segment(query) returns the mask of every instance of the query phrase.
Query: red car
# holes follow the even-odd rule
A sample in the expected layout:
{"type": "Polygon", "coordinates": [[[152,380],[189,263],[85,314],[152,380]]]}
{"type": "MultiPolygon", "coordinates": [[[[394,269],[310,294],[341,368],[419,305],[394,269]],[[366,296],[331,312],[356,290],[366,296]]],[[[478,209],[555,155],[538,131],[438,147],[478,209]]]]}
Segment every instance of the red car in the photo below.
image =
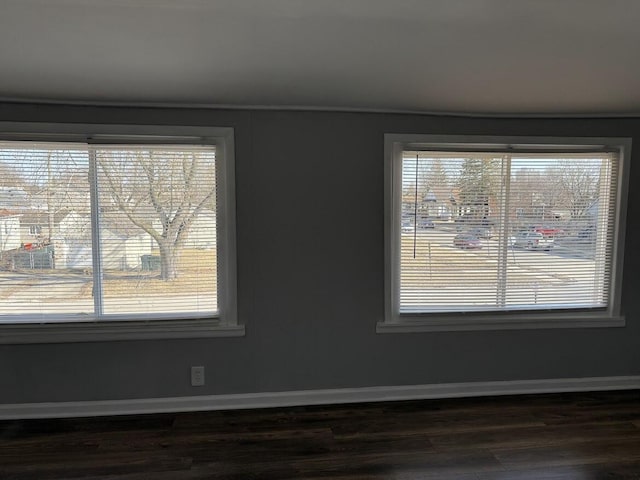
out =
{"type": "Polygon", "coordinates": [[[547,226],[535,226],[530,229],[533,231],[541,234],[545,237],[554,237],[561,236],[565,233],[562,229],[552,226],[545,225],[547,226]]]}

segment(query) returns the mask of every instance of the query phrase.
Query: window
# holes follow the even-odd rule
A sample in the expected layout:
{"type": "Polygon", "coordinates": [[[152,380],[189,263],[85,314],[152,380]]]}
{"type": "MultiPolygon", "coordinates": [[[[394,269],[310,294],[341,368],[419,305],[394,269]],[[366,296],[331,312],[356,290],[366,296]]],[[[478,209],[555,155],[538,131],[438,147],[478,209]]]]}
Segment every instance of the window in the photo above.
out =
{"type": "Polygon", "coordinates": [[[233,197],[233,132],[228,129],[93,126],[83,133],[79,127],[61,125],[33,126],[25,132],[14,124],[4,126],[17,132],[3,134],[0,143],[0,165],[4,186],[0,187],[0,209],[4,214],[5,228],[13,227],[4,237],[0,253],[0,341],[13,342],[101,339],[180,337],[199,335],[239,335],[244,331],[237,324],[235,312],[235,275],[233,197]]]}
{"type": "Polygon", "coordinates": [[[386,246],[387,252],[386,319],[378,325],[378,331],[419,331],[459,329],[520,328],[583,326],[613,326],[625,324],[620,309],[620,289],[626,189],[625,159],[631,144],[626,139],[508,138],[441,137],[388,135],[386,139],[386,246]]]}

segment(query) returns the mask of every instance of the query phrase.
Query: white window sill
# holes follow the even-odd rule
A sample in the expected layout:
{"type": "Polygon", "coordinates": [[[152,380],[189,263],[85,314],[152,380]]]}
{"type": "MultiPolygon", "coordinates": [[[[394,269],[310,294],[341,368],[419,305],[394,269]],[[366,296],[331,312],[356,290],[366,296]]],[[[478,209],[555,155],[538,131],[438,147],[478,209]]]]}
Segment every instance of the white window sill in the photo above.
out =
{"type": "Polygon", "coordinates": [[[197,319],[199,320],[178,320],[111,322],[106,321],[98,322],[59,323],[37,324],[20,324],[0,325],[0,344],[66,343],[82,342],[163,339],[204,338],[209,337],[236,337],[245,335],[244,325],[223,325],[217,320],[197,319]]]}
{"type": "Polygon", "coordinates": [[[401,317],[391,322],[387,321],[378,322],[376,326],[376,333],[407,333],[449,331],[509,330],[526,329],[573,328],[592,328],[625,327],[625,317],[618,316],[575,314],[571,315],[521,316],[517,315],[509,316],[504,315],[492,317],[467,316],[431,317],[427,318],[416,316],[401,317]]]}

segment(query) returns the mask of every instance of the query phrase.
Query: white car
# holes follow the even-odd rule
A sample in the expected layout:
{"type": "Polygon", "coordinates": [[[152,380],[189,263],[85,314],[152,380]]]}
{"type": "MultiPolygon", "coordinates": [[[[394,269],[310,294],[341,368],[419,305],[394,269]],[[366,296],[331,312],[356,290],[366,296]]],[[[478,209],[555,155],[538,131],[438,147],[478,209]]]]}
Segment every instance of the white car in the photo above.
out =
{"type": "Polygon", "coordinates": [[[414,227],[413,222],[409,219],[403,219],[401,225],[401,229],[402,233],[410,233],[414,231],[414,227]]]}
{"type": "Polygon", "coordinates": [[[554,247],[554,239],[551,237],[546,237],[540,233],[531,231],[524,231],[516,234],[513,238],[512,246],[529,249],[539,249],[549,251],[554,247]]]}

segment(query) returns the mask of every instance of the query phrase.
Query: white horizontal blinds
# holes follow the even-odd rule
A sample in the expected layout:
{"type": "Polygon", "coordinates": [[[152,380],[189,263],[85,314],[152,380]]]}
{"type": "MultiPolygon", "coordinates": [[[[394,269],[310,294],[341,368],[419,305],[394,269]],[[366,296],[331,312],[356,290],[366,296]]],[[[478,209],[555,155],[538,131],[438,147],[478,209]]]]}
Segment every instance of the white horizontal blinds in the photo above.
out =
{"type": "Polygon", "coordinates": [[[555,158],[513,157],[511,173],[511,194],[509,198],[509,207],[511,214],[510,230],[516,244],[508,256],[509,270],[507,304],[516,306],[567,307],[605,307],[608,302],[611,277],[610,265],[613,242],[613,204],[611,194],[616,191],[611,182],[613,164],[609,156],[591,157],[564,157],[559,153],[555,158]],[[543,237],[537,245],[535,237],[525,239],[523,233],[540,232],[543,237]]]}
{"type": "Polygon", "coordinates": [[[482,308],[496,305],[497,266],[495,256],[498,248],[478,249],[479,243],[471,233],[476,229],[486,228],[498,209],[497,198],[501,182],[501,157],[480,154],[463,157],[450,157],[446,154],[430,154],[414,152],[403,156],[401,260],[400,301],[402,311],[428,311],[459,310],[463,308],[482,308]],[[454,247],[454,239],[459,243],[459,247],[454,247]]]}
{"type": "Polygon", "coordinates": [[[86,146],[76,144],[21,142],[0,142],[0,315],[13,321],[54,321],[69,314],[88,314],[93,313],[91,265],[91,245],[90,224],[81,220],[90,211],[88,172],[88,158],[86,146]]]}
{"type": "Polygon", "coordinates": [[[405,151],[402,161],[400,312],[433,312],[487,310],[528,310],[558,308],[591,308],[606,307],[609,301],[614,230],[617,166],[615,155],[599,153],[527,153],[413,152],[405,151]]]}
{"type": "Polygon", "coordinates": [[[216,193],[215,148],[194,146],[111,145],[107,146],[91,146],[95,151],[100,209],[99,222],[104,314],[139,314],[154,317],[217,312],[216,193]]]}

